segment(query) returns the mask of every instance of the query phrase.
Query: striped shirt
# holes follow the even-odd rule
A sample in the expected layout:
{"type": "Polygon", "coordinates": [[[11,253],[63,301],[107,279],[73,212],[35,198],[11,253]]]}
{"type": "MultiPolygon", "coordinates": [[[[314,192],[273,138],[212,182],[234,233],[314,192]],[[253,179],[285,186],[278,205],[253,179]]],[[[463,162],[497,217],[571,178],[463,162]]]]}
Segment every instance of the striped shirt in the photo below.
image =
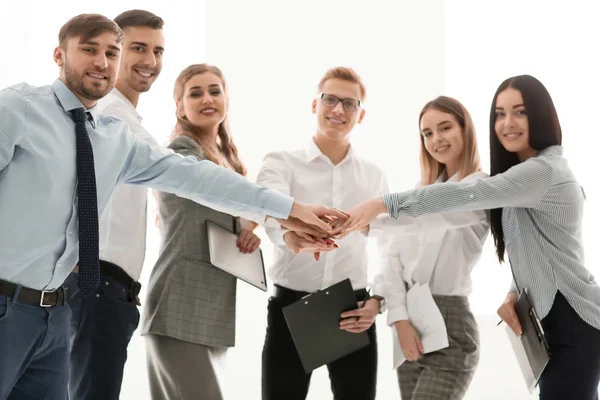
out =
{"type": "Polygon", "coordinates": [[[514,166],[504,173],[472,182],[449,182],[430,185],[414,190],[384,196],[384,201],[391,217],[396,218],[402,215],[416,216],[453,210],[477,210],[503,208],[502,223],[507,252],[519,288],[527,287],[534,306],[540,317],[544,318],[550,310],[557,290],[561,292],[582,319],[595,328],[600,329],[600,288],[584,265],[584,250],[582,242],[582,224],[584,193],[562,155],[562,146],[552,146],[541,151],[538,155],[514,166]]]}

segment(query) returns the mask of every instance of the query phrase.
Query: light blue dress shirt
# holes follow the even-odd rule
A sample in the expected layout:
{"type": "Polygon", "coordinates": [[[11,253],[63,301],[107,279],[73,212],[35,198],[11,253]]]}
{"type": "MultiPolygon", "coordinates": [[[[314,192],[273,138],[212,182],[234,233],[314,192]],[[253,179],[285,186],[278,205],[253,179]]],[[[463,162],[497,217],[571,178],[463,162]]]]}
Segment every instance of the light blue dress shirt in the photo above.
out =
{"type": "MultiPolygon", "coordinates": [[[[61,286],[78,261],[78,218],[77,205],[75,128],[69,111],[85,106],[61,80],[56,80],[51,86],[35,87],[22,83],[0,91],[0,279],[39,290],[53,290],[61,286]]],[[[87,127],[94,151],[99,213],[103,211],[116,185],[124,183],[144,185],[190,199],[215,209],[237,215],[268,215],[278,218],[288,218],[294,199],[250,182],[240,175],[208,161],[199,161],[176,154],[170,150],[154,147],[130,133],[125,123],[113,117],[99,115],[94,107],[88,110],[89,116],[87,127]]]]}

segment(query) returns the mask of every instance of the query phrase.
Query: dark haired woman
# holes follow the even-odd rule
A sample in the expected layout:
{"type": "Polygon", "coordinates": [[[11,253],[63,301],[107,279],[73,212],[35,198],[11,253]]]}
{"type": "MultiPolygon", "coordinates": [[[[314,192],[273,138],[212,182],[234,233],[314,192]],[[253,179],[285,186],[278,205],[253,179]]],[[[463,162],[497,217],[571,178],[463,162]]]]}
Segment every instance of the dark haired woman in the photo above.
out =
{"type": "Polygon", "coordinates": [[[491,177],[473,182],[454,182],[430,185],[414,190],[392,194],[369,201],[351,211],[349,219],[333,233],[347,231],[367,226],[377,214],[388,212],[393,217],[404,215],[416,216],[453,210],[491,210],[491,228],[500,262],[507,251],[516,281],[498,313],[519,335],[521,330],[514,308],[517,297],[516,290],[526,288],[544,329],[550,347],[551,359],[540,380],[540,399],[563,399],[596,400],[600,374],[600,288],[585,266],[582,233],[583,204],[585,195],[562,154],[562,135],[557,113],[549,93],[540,81],[529,75],[511,77],[501,84],[493,99],[490,122],[491,177]]]}

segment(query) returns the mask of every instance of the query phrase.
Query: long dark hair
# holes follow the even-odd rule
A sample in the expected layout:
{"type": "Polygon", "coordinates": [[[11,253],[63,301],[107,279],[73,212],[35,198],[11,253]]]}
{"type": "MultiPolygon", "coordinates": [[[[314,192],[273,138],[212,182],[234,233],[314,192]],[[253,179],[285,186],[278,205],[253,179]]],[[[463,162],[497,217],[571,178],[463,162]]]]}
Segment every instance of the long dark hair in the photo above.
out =
{"type": "MultiPolygon", "coordinates": [[[[529,75],[521,75],[506,79],[497,89],[492,102],[490,116],[490,176],[503,173],[520,162],[516,153],[511,153],[504,148],[498,139],[495,128],[496,118],[496,103],[498,95],[508,88],[516,89],[521,93],[529,124],[529,144],[533,149],[540,151],[550,146],[562,144],[562,131],[554,104],[548,91],[540,81],[529,75]]],[[[502,224],[502,208],[490,210],[491,230],[496,248],[496,252],[500,262],[504,262],[505,245],[502,224]]]]}

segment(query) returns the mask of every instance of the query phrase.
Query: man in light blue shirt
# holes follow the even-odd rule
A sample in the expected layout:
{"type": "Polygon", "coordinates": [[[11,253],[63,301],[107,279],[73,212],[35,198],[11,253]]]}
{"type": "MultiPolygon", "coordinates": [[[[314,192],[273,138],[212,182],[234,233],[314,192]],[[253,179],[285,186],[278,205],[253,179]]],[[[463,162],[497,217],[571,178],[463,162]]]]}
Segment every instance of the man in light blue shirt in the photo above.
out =
{"type": "MultiPolygon", "coordinates": [[[[138,282],[141,275],[146,251],[147,211],[148,188],[143,185],[117,185],[99,221],[99,237],[100,284],[94,293],[87,297],[78,289],[79,267],[65,280],[65,286],[69,288],[71,297],[69,303],[72,313],[70,363],[69,398],[79,400],[119,400],[129,342],[138,326],[140,318],[138,294],[141,286],[138,282]]],[[[161,73],[165,43],[163,32],[163,19],[145,10],[136,9],[123,12],[113,19],[124,33],[118,79],[114,89],[99,101],[96,107],[100,114],[116,117],[126,123],[130,132],[152,145],[158,146],[157,142],[145,128],[137,107],[143,92],[147,93],[161,73]]]]}
{"type": "Polygon", "coordinates": [[[87,115],[86,129],[93,148],[98,212],[103,211],[116,185],[125,183],[143,185],[191,199],[214,208],[260,221],[269,216],[283,220],[292,217],[305,223],[330,230],[320,217],[327,215],[346,217],[343,213],[326,207],[300,204],[289,197],[251,183],[240,175],[207,161],[199,162],[150,145],[130,133],[124,123],[112,117],[98,115],[95,104],[113,88],[119,67],[122,32],[114,22],[103,16],[86,14],[72,18],[60,29],[58,46],[53,53],[60,70],[60,78],[50,86],[35,87],[22,83],[0,91],[0,339],[0,398],[23,399],[39,398],[66,399],[69,373],[69,336],[71,311],[68,305],[69,292],[61,286],[79,259],[78,200],[76,166],[75,125],[69,111],[85,108],[87,115]]]}

